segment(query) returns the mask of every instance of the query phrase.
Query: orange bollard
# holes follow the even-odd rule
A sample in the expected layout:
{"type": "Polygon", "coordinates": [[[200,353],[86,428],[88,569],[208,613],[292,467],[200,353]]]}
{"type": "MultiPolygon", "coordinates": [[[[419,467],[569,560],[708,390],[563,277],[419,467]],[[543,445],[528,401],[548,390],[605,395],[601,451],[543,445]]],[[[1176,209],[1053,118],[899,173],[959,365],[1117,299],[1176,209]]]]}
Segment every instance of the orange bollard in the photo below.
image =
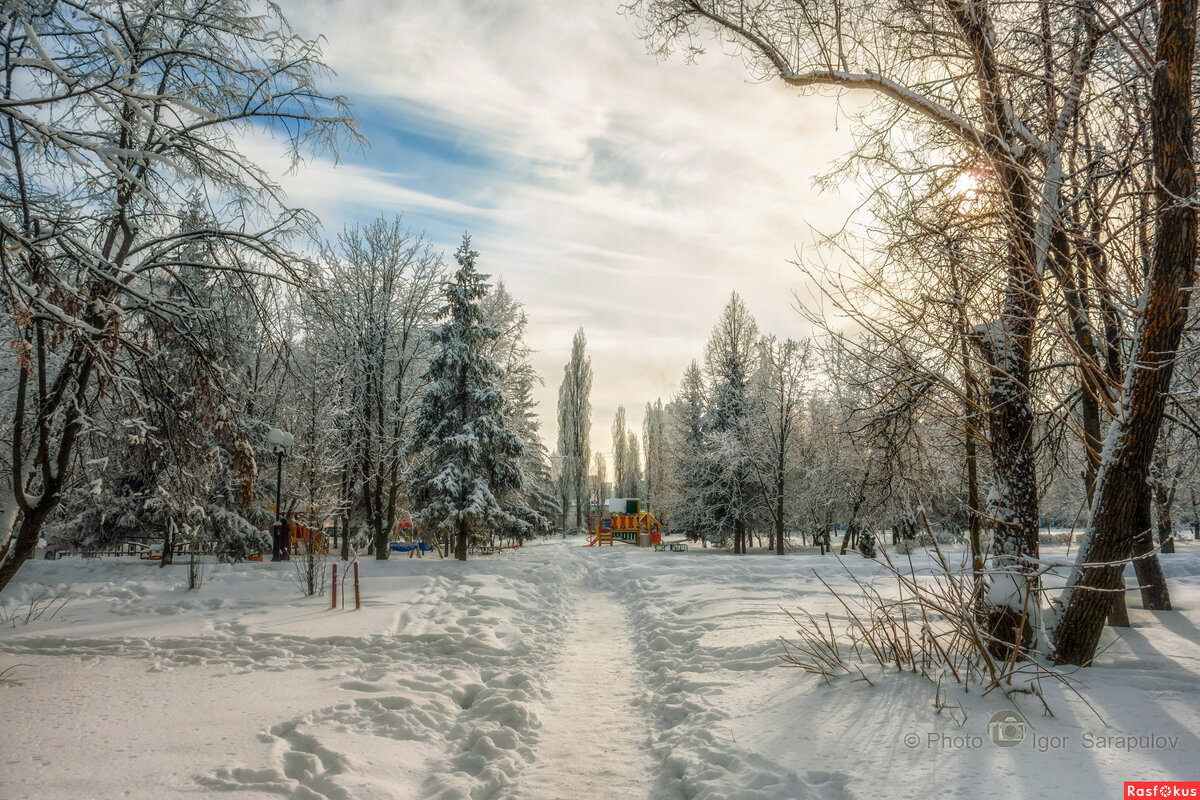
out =
{"type": "Polygon", "coordinates": [[[338,587],[337,578],[337,565],[336,563],[332,565],[332,607],[335,611],[337,608],[337,591],[338,587]]]}

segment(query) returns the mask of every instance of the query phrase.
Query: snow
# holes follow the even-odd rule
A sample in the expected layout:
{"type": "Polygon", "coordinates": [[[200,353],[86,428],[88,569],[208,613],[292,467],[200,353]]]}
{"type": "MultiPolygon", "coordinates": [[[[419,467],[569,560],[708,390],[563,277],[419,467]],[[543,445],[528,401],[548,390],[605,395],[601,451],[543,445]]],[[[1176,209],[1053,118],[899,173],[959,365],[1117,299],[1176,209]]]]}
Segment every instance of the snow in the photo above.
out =
{"type": "Polygon", "coordinates": [[[647,721],[634,704],[637,681],[636,662],[623,617],[623,608],[610,593],[581,588],[574,601],[575,616],[556,669],[559,675],[570,676],[570,681],[560,681],[540,723],[538,758],[521,781],[521,797],[553,800],[567,791],[578,797],[645,797],[649,788],[652,762],[642,747],[647,721]],[[595,758],[595,751],[602,748],[604,758],[595,758]]]}
{"type": "MultiPolygon", "coordinates": [[[[874,683],[831,680],[781,667],[781,642],[793,629],[784,607],[844,619],[813,572],[848,593],[854,583],[833,555],[735,556],[713,548],[666,554],[624,546],[584,549],[576,536],[460,563],[431,557],[362,562],[363,609],[330,610],[328,597],[301,598],[289,563],[210,564],[199,591],[186,591],[186,569],[130,559],[30,561],[0,599],[7,620],[39,596],[70,598],[56,616],[0,626],[0,693],[8,713],[0,732],[0,798],[177,798],[228,793],[246,798],[638,798],[769,800],[927,796],[931,789],[950,797],[1116,797],[1124,780],[1195,780],[1200,731],[1200,543],[1185,541],[1162,559],[1177,611],[1145,613],[1130,592],[1131,629],[1107,633],[1098,666],[1079,673],[1081,698],[1053,684],[1044,687],[1053,718],[1031,697],[1014,698],[1031,729],[1022,746],[1001,749],[988,740],[988,717],[1015,706],[1004,697],[944,688],[940,714],[932,684],[911,675],[869,673],[874,683]]],[[[879,564],[852,555],[842,563],[856,578],[885,585],[879,564]]],[[[1067,561],[1065,547],[1044,547],[1047,560],[1067,561]]]]}

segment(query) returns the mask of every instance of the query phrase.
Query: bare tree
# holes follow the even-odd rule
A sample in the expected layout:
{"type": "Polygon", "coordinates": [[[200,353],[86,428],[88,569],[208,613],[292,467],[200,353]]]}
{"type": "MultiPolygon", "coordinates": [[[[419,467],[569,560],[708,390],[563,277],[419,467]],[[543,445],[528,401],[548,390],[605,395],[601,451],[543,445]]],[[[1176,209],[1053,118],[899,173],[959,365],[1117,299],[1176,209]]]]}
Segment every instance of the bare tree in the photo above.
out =
{"type": "Polygon", "coordinates": [[[702,49],[701,34],[706,31],[734,47],[759,77],[773,77],[797,88],[827,87],[867,89],[881,99],[876,127],[863,120],[866,140],[879,146],[868,157],[889,151],[888,132],[900,117],[921,134],[926,145],[959,151],[983,168],[987,189],[994,194],[1006,244],[1000,265],[1003,275],[995,317],[972,326],[974,344],[988,365],[987,418],[995,498],[996,540],[992,570],[1015,591],[991,593],[988,628],[996,641],[1027,645],[1034,633],[1024,611],[1031,607],[1038,553],[1038,501],[1032,385],[1035,336],[1045,274],[1065,278],[1052,254],[1052,241],[1061,226],[1064,142],[1077,123],[1081,97],[1105,28],[1092,2],[1055,8],[1075,33],[1067,52],[1068,68],[1048,74],[1028,71],[1024,65],[1047,52],[1048,38],[1029,35],[1028,20],[1041,17],[1037,4],[1001,9],[981,0],[949,0],[940,4],[906,2],[782,4],[767,0],[635,0],[624,7],[639,19],[652,51],[665,56],[681,45],[691,57],[702,49]]]}
{"type": "Polygon", "coordinates": [[[786,506],[789,495],[788,482],[796,455],[804,404],[804,378],[809,368],[810,342],[790,339],[780,341],[771,335],[761,339],[759,365],[753,395],[756,428],[762,438],[760,458],[754,460],[754,469],[762,494],[767,498],[766,511],[774,529],[772,543],[777,554],[784,555],[785,524],[789,514],[786,506]]]}
{"type": "Polygon", "coordinates": [[[0,188],[0,295],[19,368],[14,391],[3,400],[11,413],[12,431],[0,504],[0,588],[33,551],[43,523],[58,506],[73,476],[73,454],[98,396],[119,390],[144,352],[133,319],[186,319],[191,300],[157,298],[148,289],[155,279],[187,263],[186,244],[204,238],[220,256],[210,268],[300,279],[283,239],[310,219],[285,207],[277,186],[238,149],[238,136],[259,125],[280,133],[295,161],[307,147],[331,149],[345,134],[357,135],[343,99],[323,95],[317,84],[325,72],[317,44],[291,34],[275,6],[262,11],[244,5],[175,0],[150,5],[113,0],[52,2],[6,6],[0,20],[4,49],[3,156],[7,166],[0,188]],[[179,225],[179,210],[194,189],[207,199],[210,229],[188,230],[179,225]]]}
{"type": "Polygon", "coordinates": [[[320,346],[327,350],[326,363],[338,364],[348,414],[344,420],[347,448],[342,452],[352,494],[347,498],[367,527],[376,559],[388,558],[390,537],[406,504],[404,452],[419,399],[429,383],[423,372],[432,351],[430,336],[445,271],[440,256],[429,247],[422,236],[407,229],[397,216],[347,228],[323,249],[321,261],[324,268],[318,302],[309,305],[316,317],[309,324],[319,336],[320,346]]]}
{"type": "Polygon", "coordinates": [[[1152,111],[1157,225],[1152,264],[1138,320],[1137,332],[1117,415],[1111,425],[1097,482],[1093,519],[1063,598],[1064,611],[1054,637],[1056,662],[1085,665],[1092,661],[1127,555],[1127,538],[1139,496],[1143,496],[1171,385],[1175,361],[1187,317],[1188,293],[1196,281],[1196,216],[1188,201],[1197,188],[1193,158],[1192,75],[1195,59],[1197,0],[1163,0],[1160,7],[1152,111]]]}

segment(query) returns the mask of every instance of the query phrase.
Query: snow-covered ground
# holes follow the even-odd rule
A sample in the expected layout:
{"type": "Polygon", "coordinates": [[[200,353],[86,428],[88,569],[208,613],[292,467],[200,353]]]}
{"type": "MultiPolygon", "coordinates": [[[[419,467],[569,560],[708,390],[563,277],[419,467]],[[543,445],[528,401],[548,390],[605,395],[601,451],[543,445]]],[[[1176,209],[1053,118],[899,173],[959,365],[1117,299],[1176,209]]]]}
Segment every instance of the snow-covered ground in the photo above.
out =
{"type": "MultiPolygon", "coordinates": [[[[1178,611],[1148,614],[1129,593],[1134,627],[1112,637],[1098,666],[1080,673],[1083,699],[1047,685],[1051,718],[1032,697],[1016,700],[1030,727],[1020,746],[999,748],[988,739],[988,718],[1014,706],[1002,696],[950,692],[951,710],[936,711],[932,684],[911,675],[866,682],[832,681],[780,666],[781,642],[793,628],[782,608],[838,613],[813,571],[843,590],[853,583],[832,556],[735,556],[710,550],[663,554],[623,546],[590,550],[577,538],[537,544],[464,564],[430,557],[363,563],[363,610],[330,610],[328,597],[300,598],[290,564],[209,565],[199,591],[185,590],[185,569],[129,560],[30,562],[0,600],[6,618],[38,596],[71,598],[55,617],[0,627],[0,705],[0,798],[180,798],[232,793],[240,797],[352,800],[375,798],[702,798],[1119,797],[1123,780],[1198,780],[1200,770],[1200,543],[1187,542],[1163,560],[1178,611]]],[[[877,564],[853,556],[844,562],[860,580],[883,574],[877,564]]]]}

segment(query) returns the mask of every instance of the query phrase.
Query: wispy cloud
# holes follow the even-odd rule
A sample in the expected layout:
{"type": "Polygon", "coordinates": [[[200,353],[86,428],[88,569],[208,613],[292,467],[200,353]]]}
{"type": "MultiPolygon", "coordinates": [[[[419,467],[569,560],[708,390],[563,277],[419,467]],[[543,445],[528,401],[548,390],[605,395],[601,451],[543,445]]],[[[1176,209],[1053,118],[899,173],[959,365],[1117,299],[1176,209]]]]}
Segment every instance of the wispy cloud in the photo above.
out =
{"type": "Polygon", "coordinates": [[[574,328],[582,324],[588,334],[595,372],[593,443],[608,450],[608,428],[617,405],[626,405],[635,424],[646,401],[671,395],[687,362],[697,356],[731,290],[738,290],[765,329],[793,336],[807,331],[791,307],[791,290],[802,288],[799,274],[787,263],[811,226],[829,230],[840,225],[858,198],[818,195],[811,179],[850,144],[836,128],[836,104],[829,98],[802,97],[778,84],[750,84],[739,62],[715,51],[693,64],[655,62],[637,39],[633,24],[612,5],[539,0],[504,4],[465,0],[418,2],[284,0],[285,11],[301,33],[326,36],[326,59],[338,71],[337,90],[350,96],[373,147],[336,167],[320,160],[283,182],[294,202],[313,208],[331,228],[384,213],[400,213],[447,248],[468,228],[485,270],[504,277],[510,289],[525,301],[530,317],[530,341],[547,384],[540,396],[547,440],[554,443],[555,394],[574,328]]]}

